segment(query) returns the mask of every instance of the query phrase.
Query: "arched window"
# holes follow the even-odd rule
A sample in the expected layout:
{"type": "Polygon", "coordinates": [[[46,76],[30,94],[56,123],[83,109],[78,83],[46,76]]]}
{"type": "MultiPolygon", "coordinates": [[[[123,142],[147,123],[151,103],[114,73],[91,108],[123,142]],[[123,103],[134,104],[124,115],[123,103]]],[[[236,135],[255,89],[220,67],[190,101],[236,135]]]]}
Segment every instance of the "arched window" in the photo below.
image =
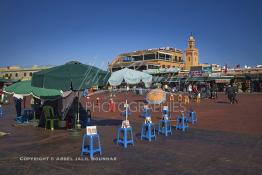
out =
{"type": "Polygon", "coordinates": [[[31,78],[33,73],[31,72],[30,72],[30,73],[31,78]]]}
{"type": "Polygon", "coordinates": [[[27,75],[25,71],[24,76],[25,78],[27,75]]]}
{"type": "Polygon", "coordinates": [[[16,72],[15,77],[18,77],[18,73],[17,74],[16,72]]]}

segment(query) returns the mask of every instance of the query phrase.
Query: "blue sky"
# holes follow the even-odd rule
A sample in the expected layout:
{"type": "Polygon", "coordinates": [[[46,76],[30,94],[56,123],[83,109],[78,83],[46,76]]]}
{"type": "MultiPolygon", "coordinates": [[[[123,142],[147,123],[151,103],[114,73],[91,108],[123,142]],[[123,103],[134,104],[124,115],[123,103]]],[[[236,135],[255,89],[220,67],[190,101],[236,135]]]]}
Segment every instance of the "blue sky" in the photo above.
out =
{"type": "Polygon", "coordinates": [[[128,1],[124,0],[82,0],[0,0],[0,54],[1,66],[19,65],[23,66],[40,65],[59,65],[71,60],[78,60],[84,63],[93,64],[99,67],[106,68],[107,63],[120,53],[143,49],[167,46],[175,47],[184,50],[187,45],[187,39],[192,31],[196,39],[196,45],[199,49],[201,63],[217,63],[223,65],[228,64],[232,66],[239,64],[243,66],[246,64],[251,65],[262,64],[262,13],[261,11],[262,1],[256,0],[164,0],[152,1],[154,0],[132,0],[128,1]]]}

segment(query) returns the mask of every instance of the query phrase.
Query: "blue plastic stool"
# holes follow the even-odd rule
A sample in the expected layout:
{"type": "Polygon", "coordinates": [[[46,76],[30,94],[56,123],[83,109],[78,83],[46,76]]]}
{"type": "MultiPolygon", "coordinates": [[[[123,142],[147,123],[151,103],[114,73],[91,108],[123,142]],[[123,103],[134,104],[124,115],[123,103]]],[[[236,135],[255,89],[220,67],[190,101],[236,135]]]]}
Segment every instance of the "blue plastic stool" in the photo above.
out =
{"type": "Polygon", "coordinates": [[[168,134],[172,135],[171,124],[170,120],[160,120],[158,124],[158,136],[160,133],[166,135],[164,136],[168,136],[168,134]]]}
{"type": "Polygon", "coordinates": [[[100,139],[99,134],[94,134],[90,135],[84,134],[83,137],[82,143],[81,156],[82,156],[85,154],[83,153],[90,154],[90,157],[92,160],[94,153],[99,152],[101,156],[102,154],[102,152],[100,143],[100,139]],[[97,138],[98,146],[94,147],[94,139],[97,138]],[[86,145],[85,142],[86,139],[89,139],[89,145],[86,145]]]}
{"type": "Polygon", "coordinates": [[[125,149],[126,147],[127,149],[127,145],[130,144],[134,145],[133,135],[132,131],[132,127],[127,127],[129,128],[118,128],[117,139],[117,144],[123,144],[125,149]],[[122,131],[123,135],[122,139],[120,136],[122,131]],[[128,137],[128,136],[130,132],[130,137],[128,137]]]}
{"type": "Polygon", "coordinates": [[[4,117],[4,114],[2,106],[0,106],[0,117],[4,117]]]}
{"type": "Polygon", "coordinates": [[[193,111],[189,112],[187,114],[189,118],[189,122],[193,124],[197,123],[196,113],[193,111]]]}
{"type": "Polygon", "coordinates": [[[178,116],[176,120],[176,129],[178,130],[180,130],[184,131],[188,129],[188,120],[187,116],[178,116]]]}
{"type": "Polygon", "coordinates": [[[26,119],[22,114],[21,116],[17,116],[15,120],[18,124],[24,123],[26,120],[26,119]]]}
{"type": "Polygon", "coordinates": [[[156,141],[156,138],[155,129],[153,123],[145,123],[147,124],[142,124],[141,131],[141,140],[146,139],[150,141],[151,141],[153,137],[156,141]],[[147,131],[146,129],[147,127],[147,131]]]}
{"type": "Polygon", "coordinates": [[[34,116],[34,111],[31,109],[24,109],[23,113],[24,121],[29,122],[29,120],[32,120],[34,116]]]}

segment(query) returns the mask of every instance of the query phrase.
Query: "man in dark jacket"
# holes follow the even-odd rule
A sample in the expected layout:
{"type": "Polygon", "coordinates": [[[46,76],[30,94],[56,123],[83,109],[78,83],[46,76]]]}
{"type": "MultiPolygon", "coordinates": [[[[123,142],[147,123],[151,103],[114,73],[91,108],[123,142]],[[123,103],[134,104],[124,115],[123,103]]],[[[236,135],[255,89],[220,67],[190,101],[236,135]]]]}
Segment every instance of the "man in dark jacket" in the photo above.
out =
{"type": "Polygon", "coordinates": [[[21,108],[22,98],[21,98],[17,96],[12,97],[14,98],[15,105],[17,116],[18,117],[22,116],[21,115],[21,108]]]}
{"type": "Polygon", "coordinates": [[[226,88],[226,95],[227,95],[229,100],[232,105],[233,102],[234,94],[234,90],[232,86],[231,85],[227,85],[229,86],[226,88]]]}
{"type": "Polygon", "coordinates": [[[238,91],[237,86],[233,86],[232,89],[233,87],[233,93],[232,102],[234,103],[238,103],[237,97],[236,99],[237,93],[238,91]]]}

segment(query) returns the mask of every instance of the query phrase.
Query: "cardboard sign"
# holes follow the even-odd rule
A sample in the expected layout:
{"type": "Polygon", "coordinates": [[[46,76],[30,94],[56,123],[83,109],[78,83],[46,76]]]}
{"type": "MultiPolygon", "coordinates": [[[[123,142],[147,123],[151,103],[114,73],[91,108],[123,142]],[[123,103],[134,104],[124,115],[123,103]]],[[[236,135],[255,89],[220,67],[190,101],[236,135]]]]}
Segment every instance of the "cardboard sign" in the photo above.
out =
{"type": "Polygon", "coordinates": [[[86,134],[88,135],[92,135],[97,134],[97,130],[96,126],[87,126],[86,129],[86,134]]]}

